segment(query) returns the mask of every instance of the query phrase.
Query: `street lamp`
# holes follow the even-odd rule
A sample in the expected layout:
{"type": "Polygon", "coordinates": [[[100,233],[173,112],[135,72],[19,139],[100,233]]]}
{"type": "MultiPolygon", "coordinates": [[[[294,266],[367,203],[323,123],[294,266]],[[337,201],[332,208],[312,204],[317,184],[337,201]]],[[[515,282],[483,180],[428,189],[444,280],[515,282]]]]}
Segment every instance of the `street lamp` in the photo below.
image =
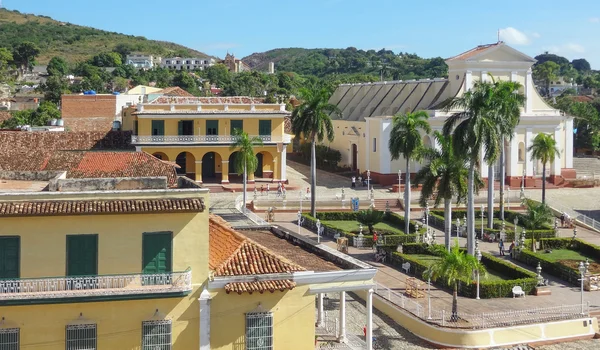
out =
{"type": "Polygon", "coordinates": [[[321,219],[317,219],[316,223],[317,233],[318,236],[317,237],[318,243],[320,243],[321,234],[322,230],[322,226],[320,220],[321,219]]]}
{"type": "Polygon", "coordinates": [[[456,220],[456,224],[457,240],[458,240],[460,236],[460,220],[458,217],[456,220]]]}
{"type": "Polygon", "coordinates": [[[577,235],[577,230],[576,226],[574,226],[573,231],[573,239],[576,239],[577,235]]]}
{"type": "Polygon", "coordinates": [[[578,269],[580,273],[581,277],[581,314],[584,314],[584,279],[586,272],[586,267],[583,262],[580,262],[578,269]]]}
{"type": "MultiPolygon", "coordinates": [[[[477,286],[476,299],[479,300],[480,298],[480,276],[479,269],[476,270],[477,276],[477,286]]],[[[480,252],[478,245],[476,248],[476,257],[478,262],[480,262],[482,257],[481,250],[480,252]]]]}
{"type": "Polygon", "coordinates": [[[538,264],[536,268],[537,277],[537,284],[538,286],[542,286],[543,284],[543,277],[541,275],[542,268],[540,263],[538,260],[538,264]]]}
{"type": "Polygon", "coordinates": [[[519,244],[518,237],[517,238],[518,224],[518,218],[516,215],[514,218],[514,236],[513,241],[516,241],[517,245],[519,244]]]}
{"type": "Polygon", "coordinates": [[[302,212],[300,211],[298,211],[297,216],[298,230],[298,234],[300,234],[300,229],[303,223],[304,219],[302,216],[302,212]]]}
{"type": "Polygon", "coordinates": [[[520,193],[520,197],[522,200],[525,196],[524,192],[525,184],[526,171],[525,169],[523,170],[522,179],[520,193]]]}
{"type": "Polygon", "coordinates": [[[426,228],[427,238],[430,243],[431,243],[430,233],[430,229],[428,223],[428,218],[430,211],[428,203],[426,203],[425,213],[426,223],[426,228]]]}
{"type": "MultiPolygon", "coordinates": [[[[367,170],[367,191],[369,191],[370,187],[370,174],[371,174],[370,170],[367,170]]],[[[370,192],[368,192],[369,197],[370,196],[370,192]]]]}
{"type": "Polygon", "coordinates": [[[481,231],[479,239],[481,239],[483,238],[484,228],[484,206],[482,203],[481,208],[481,231]]]}
{"type": "Polygon", "coordinates": [[[401,178],[401,170],[398,170],[399,187],[398,188],[399,199],[401,199],[401,181],[402,183],[401,178]]]}

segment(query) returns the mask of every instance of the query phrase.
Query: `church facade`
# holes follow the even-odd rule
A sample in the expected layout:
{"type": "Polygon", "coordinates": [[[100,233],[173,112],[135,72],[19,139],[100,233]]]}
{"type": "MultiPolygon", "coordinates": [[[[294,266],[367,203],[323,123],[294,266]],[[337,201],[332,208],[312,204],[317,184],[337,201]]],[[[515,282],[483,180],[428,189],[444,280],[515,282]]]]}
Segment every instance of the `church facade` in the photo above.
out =
{"type": "MultiPolygon", "coordinates": [[[[442,130],[444,122],[453,112],[444,112],[440,105],[449,98],[460,96],[478,81],[491,79],[520,82],[523,87],[521,92],[526,96],[526,103],[521,112],[520,123],[515,130],[513,137],[505,142],[506,165],[506,184],[517,189],[524,179],[526,187],[535,186],[536,180],[542,173],[542,164],[533,159],[527,150],[537,133],[550,133],[557,141],[560,156],[547,166],[548,181],[559,186],[567,178],[574,178],[576,174],[573,168],[573,119],[548,105],[536,91],[532,76],[532,67],[536,60],[501,42],[493,44],[482,45],[446,60],[449,69],[447,78],[340,85],[329,100],[342,111],[342,116],[334,120],[335,140],[329,145],[342,153],[342,165],[346,165],[361,173],[369,170],[374,181],[384,185],[398,184],[398,170],[405,176],[406,161],[402,158],[392,161],[388,147],[393,115],[421,110],[427,111],[432,130],[442,130]]],[[[482,177],[487,178],[488,166],[481,155],[479,167],[482,177]]],[[[424,146],[437,147],[432,135],[423,135],[424,146]]],[[[417,162],[411,162],[411,173],[415,173],[423,166],[417,162]]],[[[497,165],[495,178],[500,178],[497,165]]]]}

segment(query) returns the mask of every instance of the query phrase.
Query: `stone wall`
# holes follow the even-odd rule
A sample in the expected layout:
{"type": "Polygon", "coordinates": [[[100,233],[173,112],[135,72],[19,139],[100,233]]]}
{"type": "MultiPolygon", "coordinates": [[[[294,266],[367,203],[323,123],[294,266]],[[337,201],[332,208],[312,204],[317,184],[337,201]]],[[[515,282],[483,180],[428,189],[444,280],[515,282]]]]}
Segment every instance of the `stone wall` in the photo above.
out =
{"type": "Polygon", "coordinates": [[[0,179],[8,180],[29,181],[49,181],[59,176],[63,176],[67,173],[64,171],[4,171],[0,170],[0,179]]]}
{"type": "Polygon", "coordinates": [[[113,95],[63,95],[61,99],[61,107],[62,115],[65,125],[70,131],[107,131],[111,130],[113,122],[117,113],[117,96],[113,95]]]}
{"type": "Polygon", "coordinates": [[[56,180],[56,185],[52,184],[51,183],[50,190],[55,191],[68,192],[103,191],[155,189],[167,189],[167,177],[141,177],[139,178],[104,178],[82,179],[60,179],[56,180]]]}

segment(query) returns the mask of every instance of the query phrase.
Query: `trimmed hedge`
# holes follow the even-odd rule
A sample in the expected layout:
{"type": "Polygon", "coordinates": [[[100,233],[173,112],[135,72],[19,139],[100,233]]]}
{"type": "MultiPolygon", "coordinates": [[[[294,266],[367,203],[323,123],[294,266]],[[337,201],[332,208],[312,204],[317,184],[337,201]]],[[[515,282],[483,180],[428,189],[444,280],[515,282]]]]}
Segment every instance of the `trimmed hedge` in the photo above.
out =
{"type": "MultiPolygon", "coordinates": [[[[525,293],[530,294],[535,288],[537,284],[536,274],[505,261],[487,253],[482,253],[482,263],[488,268],[499,272],[512,278],[511,280],[495,281],[488,281],[484,279],[480,279],[480,298],[499,298],[512,296],[512,288],[517,285],[521,286],[525,293]]],[[[400,268],[403,263],[408,262],[411,264],[410,272],[418,277],[422,276],[428,267],[417,259],[411,256],[411,254],[431,254],[431,249],[426,245],[417,243],[403,245],[403,253],[392,252],[390,262],[393,265],[400,268]]],[[[477,286],[475,281],[469,284],[465,280],[460,280],[458,288],[458,294],[467,297],[476,297],[477,286]]],[[[449,286],[443,278],[439,278],[434,284],[451,290],[454,286],[449,286]]]]}
{"type": "MultiPolygon", "coordinates": [[[[316,218],[321,220],[340,221],[356,221],[358,212],[319,212],[316,214],[316,218]]],[[[395,213],[385,214],[383,222],[388,223],[393,226],[399,227],[399,229],[403,231],[405,226],[405,222],[404,218],[395,213]]],[[[409,229],[411,232],[415,232],[415,223],[412,219],[409,224],[409,229]]],[[[420,228],[418,232],[425,232],[425,228],[420,228]]],[[[378,230],[379,232],[383,230],[378,230]]]]}

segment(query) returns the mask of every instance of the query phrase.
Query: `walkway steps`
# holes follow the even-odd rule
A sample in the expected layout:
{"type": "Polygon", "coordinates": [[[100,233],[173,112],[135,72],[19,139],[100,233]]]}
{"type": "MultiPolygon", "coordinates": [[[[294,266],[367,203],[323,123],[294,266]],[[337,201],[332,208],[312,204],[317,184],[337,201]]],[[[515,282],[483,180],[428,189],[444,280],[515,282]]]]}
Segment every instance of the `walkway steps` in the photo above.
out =
{"type": "Polygon", "coordinates": [[[217,215],[221,217],[226,221],[235,229],[258,229],[271,228],[268,226],[258,225],[247,217],[234,208],[211,208],[211,214],[217,215]]]}

